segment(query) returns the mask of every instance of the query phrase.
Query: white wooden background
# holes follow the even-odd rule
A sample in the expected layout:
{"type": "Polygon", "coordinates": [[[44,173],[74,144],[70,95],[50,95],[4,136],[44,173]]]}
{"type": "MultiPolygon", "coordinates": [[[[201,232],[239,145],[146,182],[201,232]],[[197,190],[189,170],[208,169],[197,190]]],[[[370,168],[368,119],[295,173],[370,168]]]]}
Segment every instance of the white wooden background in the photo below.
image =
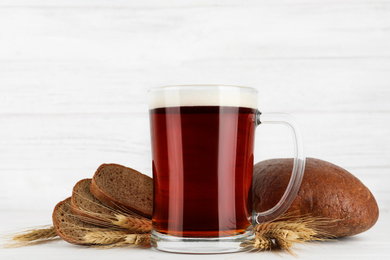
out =
{"type": "MultiPolygon", "coordinates": [[[[306,155],[326,160],[343,167],[355,175],[367,185],[376,197],[382,213],[389,211],[390,195],[390,60],[390,0],[246,0],[187,0],[144,1],[128,0],[0,0],[0,212],[40,210],[50,212],[56,203],[70,195],[73,185],[82,178],[91,177],[101,163],[113,162],[130,166],[151,176],[151,163],[147,97],[146,90],[159,85],[208,83],[252,86],[259,90],[259,107],[262,112],[277,111],[290,113],[300,121],[304,135],[306,155]]],[[[256,159],[291,156],[291,143],[287,130],[280,127],[260,126],[257,136],[256,159]]]]}

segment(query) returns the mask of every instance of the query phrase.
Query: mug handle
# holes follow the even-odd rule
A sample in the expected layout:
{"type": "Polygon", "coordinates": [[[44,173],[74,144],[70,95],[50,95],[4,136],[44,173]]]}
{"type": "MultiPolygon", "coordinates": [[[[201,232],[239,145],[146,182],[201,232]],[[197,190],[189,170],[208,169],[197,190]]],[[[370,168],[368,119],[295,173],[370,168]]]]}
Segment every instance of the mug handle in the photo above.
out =
{"type": "Polygon", "coordinates": [[[253,217],[252,219],[256,222],[252,224],[259,224],[276,218],[280,216],[287,211],[287,210],[291,205],[297,194],[301,184],[304,173],[305,165],[305,158],[303,150],[303,144],[300,130],[296,120],[292,116],[288,114],[280,113],[265,113],[263,114],[259,111],[257,111],[255,121],[255,125],[257,126],[263,123],[266,124],[282,124],[288,126],[292,132],[293,137],[294,141],[294,157],[292,173],[287,187],[283,195],[278,203],[274,207],[263,212],[254,213],[253,217]]]}

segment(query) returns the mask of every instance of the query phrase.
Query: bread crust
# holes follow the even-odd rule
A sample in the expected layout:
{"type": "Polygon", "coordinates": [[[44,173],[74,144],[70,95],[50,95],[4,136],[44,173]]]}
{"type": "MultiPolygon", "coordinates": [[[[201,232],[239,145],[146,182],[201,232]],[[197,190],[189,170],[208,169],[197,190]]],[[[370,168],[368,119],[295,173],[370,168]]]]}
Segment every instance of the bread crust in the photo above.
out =
{"type": "MultiPolygon", "coordinates": [[[[328,162],[313,158],[307,158],[305,171],[301,186],[297,195],[287,212],[293,216],[298,216],[309,215],[336,221],[323,228],[323,231],[335,237],[341,237],[354,235],[365,231],[372,227],[376,222],[379,215],[379,211],[377,203],[374,197],[370,191],[360,180],[344,169],[328,162]]],[[[254,168],[253,187],[253,195],[254,209],[259,212],[272,208],[279,200],[283,194],[288,184],[294,159],[272,159],[257,163],[254,168]]]]}

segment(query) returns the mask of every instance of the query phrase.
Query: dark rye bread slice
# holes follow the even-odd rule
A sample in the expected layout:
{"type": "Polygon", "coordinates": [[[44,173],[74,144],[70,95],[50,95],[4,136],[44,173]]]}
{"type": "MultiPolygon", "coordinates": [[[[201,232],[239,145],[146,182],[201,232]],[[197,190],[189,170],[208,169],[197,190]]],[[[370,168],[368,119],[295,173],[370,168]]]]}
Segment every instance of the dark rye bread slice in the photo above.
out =
{"type": "Polygon", "coordinates": [[[111,216],[115,216],[115,211],[110,208],[101,202],[90,192],[90,188],[92,179],[83,179],[76,183],[74,187],[72,192],[71,203],[71,209],[73,214],[77,216],[82,220],[96,225],[105,227],[112,225],[110,221],[106,218],[99,217],[99,215],[111,216]]]}
{"type": "MultiPolygon", "coordinates": [[[[93,231],[96,232],[107,232],[108,229],[99,227],[82,221],[73,214],[71,210],[71,198],[68,198],[63,201],[59,202],[55,207],[52,216],[53,221],[53,225],[58,235],[64,240],[70,243],[80,245],[92,245],[93,243],[85,239],[85,235],[89,232],[93,231]]],[[[128,234],[123,231],[116,231],[124,234],[128,234]]]]}
{"type": "Polygon", "coordinates": [[[92,180],[90,189],[92,194],[103,203],[115,209],[126,211],[134,212],[144,217],[151,218],[153,209],[153,182],[151,178],[133,169],[117,164],[102,164],[97,170],[92,180]]]}

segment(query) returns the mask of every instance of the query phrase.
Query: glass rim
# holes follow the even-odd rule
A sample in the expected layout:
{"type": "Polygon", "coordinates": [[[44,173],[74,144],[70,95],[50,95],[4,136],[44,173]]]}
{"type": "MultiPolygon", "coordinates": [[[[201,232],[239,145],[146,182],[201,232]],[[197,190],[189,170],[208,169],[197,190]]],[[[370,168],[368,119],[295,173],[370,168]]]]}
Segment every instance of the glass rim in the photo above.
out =
{"type": "Polygon", "coordinates": [[[147,89],[147,93],[149,93],[157,91],[169,90],[190,89],[190,88],[195,89],[219,89],[223,88],[232,89],[238,89],[246,91],[250,91],[256,93],[258,93],[257,89],[256,89],[252,87],[236,85],[218,84],[181,84],[179,85],[167,85],[155,87],[148,90],[147,89]]]}

